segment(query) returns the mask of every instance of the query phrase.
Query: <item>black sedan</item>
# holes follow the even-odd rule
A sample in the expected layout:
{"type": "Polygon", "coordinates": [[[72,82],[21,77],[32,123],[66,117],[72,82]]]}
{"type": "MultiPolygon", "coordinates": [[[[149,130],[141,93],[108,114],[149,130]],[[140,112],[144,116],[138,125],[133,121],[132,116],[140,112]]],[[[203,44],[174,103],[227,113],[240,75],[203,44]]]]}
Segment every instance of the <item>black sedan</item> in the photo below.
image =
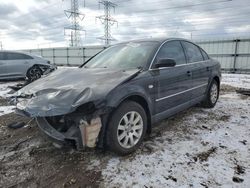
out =
{"type": "Polygon", "coordinates": [[[17,108],[16,112],[36,119],[39,127],[58,145],[71,146],[81,149],[88,147],[102,147],[123,155],[131,153],[139,147],[146,133],[150,133],[154,124],[168,117],[199,103],[206,107],[213,108],[218,100],[221,74],[220,69],[220,63],[210,58],[204,50],[195,44],[187,40],[171,38],[172,39],[151,39],[121,43],[108,48],[98,54],[77,69],[60,69],[24,87],[16,93],[17,108]]]}

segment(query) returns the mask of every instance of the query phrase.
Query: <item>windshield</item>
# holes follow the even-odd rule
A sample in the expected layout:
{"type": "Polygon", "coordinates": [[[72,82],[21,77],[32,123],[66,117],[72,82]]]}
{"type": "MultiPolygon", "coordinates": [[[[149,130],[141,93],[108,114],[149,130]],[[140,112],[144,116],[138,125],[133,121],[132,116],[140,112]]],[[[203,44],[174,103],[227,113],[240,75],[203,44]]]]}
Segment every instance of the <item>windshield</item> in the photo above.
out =
{"type": "Polygon", "coordinates": [[[109,48],[105,50],[96,56],[88,62],[87,63],[84,67],[87,68],[106,68],[123,69],[138,68],[145,67],[153,51],[158,43],[156,42],[131,42],[129,43],[116,45],[109,48]]]}

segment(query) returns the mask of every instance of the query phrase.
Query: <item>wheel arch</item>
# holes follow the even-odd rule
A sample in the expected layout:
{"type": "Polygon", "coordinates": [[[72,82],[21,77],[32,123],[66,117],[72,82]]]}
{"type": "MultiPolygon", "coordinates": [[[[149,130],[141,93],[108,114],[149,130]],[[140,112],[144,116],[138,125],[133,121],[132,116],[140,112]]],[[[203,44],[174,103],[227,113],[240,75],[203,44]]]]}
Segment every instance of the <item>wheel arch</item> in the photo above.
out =
{"type": "Polygon", "coordinates": [[[121,102],[120,104],[128,100],[133,101],[137,103],[142,106],[146,113],[147,117],[147,133],[151,133],[151,113],[147,100],[143,97],[139,95],[132,95],[130,96],[129,96],[122,101],[121,102]]]}
{"type": "MultiPolygon", "coordinates": [[[[122,97],[118,102],[117,100],[115,104],[113,103],[112,105],[114,109],[113,111],[118,108],[121,104],[127,101],[132,101],[137,103],[142,106],[146,113],[147,117],[147,133],[151,133],[151,122],[152,124],[151,118],[151,114],[150,101],[147,100],[146,97],[145,97],[139,93],[135,93],[122,97]]],[[[113,112],[112,112],[108,115],[111,116],[112,116],[113,112]]],[[[114,100],[113,101],[114,103],[114,100]]],[[[109,117],[108,118],[109,120],[109,117]]]]}
{"type": "Polygon", "coordinates": [[[37,67],[42,71],[39,64],[35,64],[31,65],[27,70],[26,73],[27,76],[29,70],[33,68],[33,67],[37,67]]]}
{"type": "Polygon", "coordinates": [[[219,76],[214,76],[212,80],[215,80],[217,83],[220,90],[220,80],[219,76]]]}

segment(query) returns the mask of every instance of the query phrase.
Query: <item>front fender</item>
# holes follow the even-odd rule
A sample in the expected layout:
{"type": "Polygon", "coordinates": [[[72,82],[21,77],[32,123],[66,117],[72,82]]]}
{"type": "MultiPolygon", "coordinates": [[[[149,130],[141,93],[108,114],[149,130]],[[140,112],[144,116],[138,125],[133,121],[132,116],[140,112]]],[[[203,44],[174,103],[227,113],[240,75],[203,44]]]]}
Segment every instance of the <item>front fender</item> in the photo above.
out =
{"type": "Polygon", "coordinates": [[[146,89],[141,86],[137,85],[123,85],[116,88],[109,93],[106,98],[107,106],[111,107],[116,108],[125,100],[130,97],[135,96],[137,96],[143,98],[146,102],[151,114],[153,107],[153,103],[151,98],[146,89]]]}

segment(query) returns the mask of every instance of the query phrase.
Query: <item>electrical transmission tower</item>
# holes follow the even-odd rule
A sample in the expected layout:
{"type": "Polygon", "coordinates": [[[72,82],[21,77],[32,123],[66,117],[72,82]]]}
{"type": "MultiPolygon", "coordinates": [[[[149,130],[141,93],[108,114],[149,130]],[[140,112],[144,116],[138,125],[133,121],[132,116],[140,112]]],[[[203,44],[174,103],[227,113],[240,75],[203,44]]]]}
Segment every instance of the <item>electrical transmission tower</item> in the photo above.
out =
{"type": "MultiPolygon", "coordinates": [[[[67,17],[67,18],[71,20],[71,25],[66,27],[64,27],[64,33],[67,37],[67,31],[70,31],[70,46],[77,46],[81,45],[81,33],[84,32],[84,33],[86,32],[79,24],[79,22],[83,20],[85,16],[85,14],[80,13],[79,10],[79,4],[78,0],[71,0],[71,9],[69,10],[65,10],[64,12],[67,17]]],[[[85,5],[85,0],[84,2],[84,7],[85,5]]]]}
{"type": "Polygon", "coordinates": [[[111,13],[110,12],[112,8],[115,12],[115,7],[118,6],[110,1],[101,0],[103,1],[99,1],[99,9],[102,4],[104,8],[104,15],[96,17],[98,19],[99,19],[104,26],[104,36],[98,38],[105,41],[105,45],[109,45],[110,43],[110,41],[115,40],[111,35],[111,26],[115,24],[115,23],[119,24],[118,23],[115,19],[111,17],[111,13]]]}

